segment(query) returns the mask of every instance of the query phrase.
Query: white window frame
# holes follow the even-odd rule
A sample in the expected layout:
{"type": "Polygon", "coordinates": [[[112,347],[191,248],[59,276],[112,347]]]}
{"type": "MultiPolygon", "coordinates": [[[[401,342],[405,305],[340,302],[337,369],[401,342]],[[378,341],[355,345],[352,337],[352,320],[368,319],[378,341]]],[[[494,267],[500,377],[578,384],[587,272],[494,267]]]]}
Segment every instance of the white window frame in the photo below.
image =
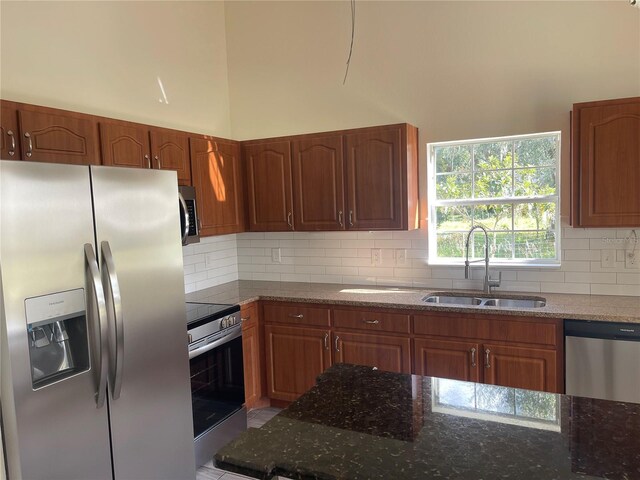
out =
{"type": "MultiPolygon", "coordinates": [[[[552,131],[539,133],[443,142],[427,143],[427,180],[428,202],[428,265],[464,265],[464,258],[448,257],[441,258],[437,256],[436,207],[462,205],[466,206],[506,204],[515,205],[539,202],[556,203],[555,224],[556,257],[547,259],[519,259],[491,258],[491,265],[506,267],[559,267],[561,262],[561,233],[560,196],[561,180],[560,176],[561,168],[561,131],[552,131]],[[481,143],[498,142],[510,142],[545,137],[557,134],[558,140],[558,150],[555,168],[556,180],[556,194],[524,197],[502,197],[459,200],[436,200],[436,193],[435,148],[445,146],[473,145],[481,143]]],[[[472,155],[471,177],[474,182],[475,163],[472,155]]],[[[512,228],[503,232],[514,232],[513,217],[512,213],[512,228]]],[[[503,170],[517,170],[512,164],[512,168],[503,170]]]]}

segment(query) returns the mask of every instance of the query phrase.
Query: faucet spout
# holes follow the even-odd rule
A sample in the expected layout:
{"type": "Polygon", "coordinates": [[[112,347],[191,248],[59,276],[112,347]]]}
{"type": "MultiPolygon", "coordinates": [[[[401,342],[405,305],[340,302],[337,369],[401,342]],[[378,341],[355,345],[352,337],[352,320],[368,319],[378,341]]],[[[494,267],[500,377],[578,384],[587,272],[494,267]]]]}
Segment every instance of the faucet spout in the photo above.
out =
{"type": "Polygon", "coordinates": [[[469,261],[469,247],[471,235],[475,229],[479,229],[484,232],[485,240],[485,256],[484,260],[485,264],[485,272],[483,290],[486,293],[491,293],[491,287],[499,287],[501,282],[501,272],[499,272],[499,280],[492,280],[489,275],[489,253],[488,234],[486,228],[480,225],[473,225],[467,234],[465,245],[465,279],[469,279],[470,273],[470,263],[474,263],[482,260],[469,261]]]}

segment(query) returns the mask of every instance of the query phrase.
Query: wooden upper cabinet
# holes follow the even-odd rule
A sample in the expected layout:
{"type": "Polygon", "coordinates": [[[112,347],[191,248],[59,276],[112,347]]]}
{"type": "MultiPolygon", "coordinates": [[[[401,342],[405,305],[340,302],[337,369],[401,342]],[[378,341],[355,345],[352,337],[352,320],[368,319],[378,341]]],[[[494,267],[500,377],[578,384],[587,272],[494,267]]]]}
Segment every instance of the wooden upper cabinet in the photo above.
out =
{"type": "Polygon", "coordinates": [[[151,168],[151,153],[150,149],[148,129],[140,126],[117,122],[113,123],[107,122],[101,122],[99,126],[101,142],[103,164],[122,167],[151,168]]]}
{"type": "Polygon", "coordinates": [[[187,134],[161,129],[152,129],[149,133],[151,145],[152,164],[154,168],[166,170],[173,170],[177,172],[178,182],[179,185],[191,185],[191,176],[189,146],[189,137],[187,134]]]}
{"type": "Polygon", "coordinates": [[[390,126],[369,128],[346,135],[346,166],[347,228],[362,230],[393,230],[417,228],[417,130],[411,126],[404,124],[390,126]]]}
{"type": "Polygon", "coordinates": [[[640,227],[640,117],[640,97],[633,98],[574,104],[572,115],[572,207],[571,224],[577,227],[640,227]]]}
{"type": "Polygon", "coordinates": [[[343,159],[343,135],[333,135],[320,137],[312,136],[292,142],[292,165],[295,226],[297,230],[309,231],[320,230],[341,230],[345,228],[343,159]]]}
{"type": "Polygon", "coordinates": [[[86,115],[60,111],[42,107],[31,106],[27,109],[20,106],[18,113],[23,159],[31,161],[86,165],[95,164],[100,164],[100,154],[97,124],[93,117],[86,115]]]}
{"type": "Polygon", "coordinates": [[[248,229],[252,231],[285,231],[294,229],[292,184],[291,179],[291,154],[289,140],[280,142],[252,143],[244,146],[244,152],[247,181],[248,219],[248,229]]]}
{"type": "Polygon", "coordinates": [[[9,160],[17,160],[21,159],[19,132],[18,127],[17,107],[12,102],[0,101],[0,159],[9,160]]]}
{"type": "Polygon", "coordinates": [[[193,185],[196,190],[201,226],[200,235],[208,235],[238,233],[245,230],[241,155],[240,144],[236,142],[226,142],[211,138],[190,138],[191,154],[191,165],[193,176],[193,185]]]}

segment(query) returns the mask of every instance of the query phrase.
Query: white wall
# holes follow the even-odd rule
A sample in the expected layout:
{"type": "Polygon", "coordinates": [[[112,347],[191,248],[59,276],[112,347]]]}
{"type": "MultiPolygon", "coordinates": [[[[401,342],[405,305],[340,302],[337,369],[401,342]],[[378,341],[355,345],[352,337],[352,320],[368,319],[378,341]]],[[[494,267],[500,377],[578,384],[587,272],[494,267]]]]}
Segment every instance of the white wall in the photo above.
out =
{"type": "Polygon", "coordinates": [[[89,113],[190,131],[228,137],[230,130],[224,7],[222,2],[159,1],[35,2],[3,0],[0,5],[0,98],[89,113]],[[169,104],[160,103],[161,91],[157,81],[158,76],[163,83],[169,104]]]}
{"type": "Polygon", "coordinates": [[[236,235],[223,235],[225,236],[203,237],[200,243],[189,245],[183,247],[183,255],[185,278],[185,292],[187,293],[211,287],[232,281],[238,280],[238,257],[236,235]]]}

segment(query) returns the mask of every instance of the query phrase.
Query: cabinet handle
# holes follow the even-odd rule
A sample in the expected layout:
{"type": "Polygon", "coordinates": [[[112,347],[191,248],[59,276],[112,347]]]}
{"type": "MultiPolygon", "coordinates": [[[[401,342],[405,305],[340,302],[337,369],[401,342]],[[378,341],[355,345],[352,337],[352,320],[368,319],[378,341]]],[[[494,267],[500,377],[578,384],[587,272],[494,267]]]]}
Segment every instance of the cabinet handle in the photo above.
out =
{"type": "Polygon", "coordinates": [[[12,156],[15,154],[16,146],[16,142],[14,132],[11,130],[7,130],[7,134],[10,138],[10,147],[8,151],[8,155],[12,156]]]}
{"type": "Polygon", "coordinates": [[[241,323],[243,323],[250,320],[250,319],[251,318],[249,314],[248,316],[243,318],[241,316],[241,323]]]}
{"type": "Polygon", "coordinates": [[[158,165],[158,169],[162,169],[161,162],[161,161],[158,155],[155,155],[154,158],[156,161],[158,165]]]}
{"type": "Polygon", "coordinates": [[[291,230],[293,230],[294,229],[292,221],[292,213],[290,212],[288,212],[287,219],[287,223],[291,230]]]}
{"type": "Polygon", "coordinates": [[[336,352],[340,352],[339,345],[339,338],[341,337],[337,336],[336,335],[335,342],[335,350],[336,352]]]}
{"type": "Polygon", "coordinates": [[[144,157],[145,160],[147,160],[147,164],[149,169],[153,168],[152,167],[150,156],[151,155],[145,154],[144,157]]]}
{"type": "Polygon", "coordinates": [[[289,314],[289,317],[293,318],[302,319],[304,318],[304,315],[302,314],[289,314]]]}
{"type": "Polygon", "coordinates": [[[349,212],[349,224],[352,228],[354,226],[353,221],[353,212],[351,209],[349,212]]]}
{"type": "Polygon", "coordinates": [[[362,321],[366,324],[372,324],[376,325],[379,324],[379,320],[371,320],[363,319],[362,321]]]}
{"type": "Polygon", "coordinates": [[[26,155],[27,157],[31,157],[32,155],[33,147],[31,134],[29,132],[25,132],[24,136],[26,137],[28,141],[28,145],[26,155]]]}
{"type": "Polygon", "coordinates": [[[325,333],[324,336],[324,346],[325,350],[327,350],[329,349],[328,344],[329,333],[325,333]]]}
{"type": "Polygon", "coordinates": [[[343,213],[344,212],[340,211],[338,213],[338,219],[339,225],[341,228],[344,227],[343,218],[343,213]]]}
{"type": "Polygon", "coordinates": [[[472,367],[476,367],[477,366],[476,361],[476,348],[471,348],[471,365],[472,367]]]}
{"type": "Polygon", "coordinates": [[[487,348],[485,351],[485,368],[489,368],[491,367],[490,362],[490,349],[487,348]]]}

